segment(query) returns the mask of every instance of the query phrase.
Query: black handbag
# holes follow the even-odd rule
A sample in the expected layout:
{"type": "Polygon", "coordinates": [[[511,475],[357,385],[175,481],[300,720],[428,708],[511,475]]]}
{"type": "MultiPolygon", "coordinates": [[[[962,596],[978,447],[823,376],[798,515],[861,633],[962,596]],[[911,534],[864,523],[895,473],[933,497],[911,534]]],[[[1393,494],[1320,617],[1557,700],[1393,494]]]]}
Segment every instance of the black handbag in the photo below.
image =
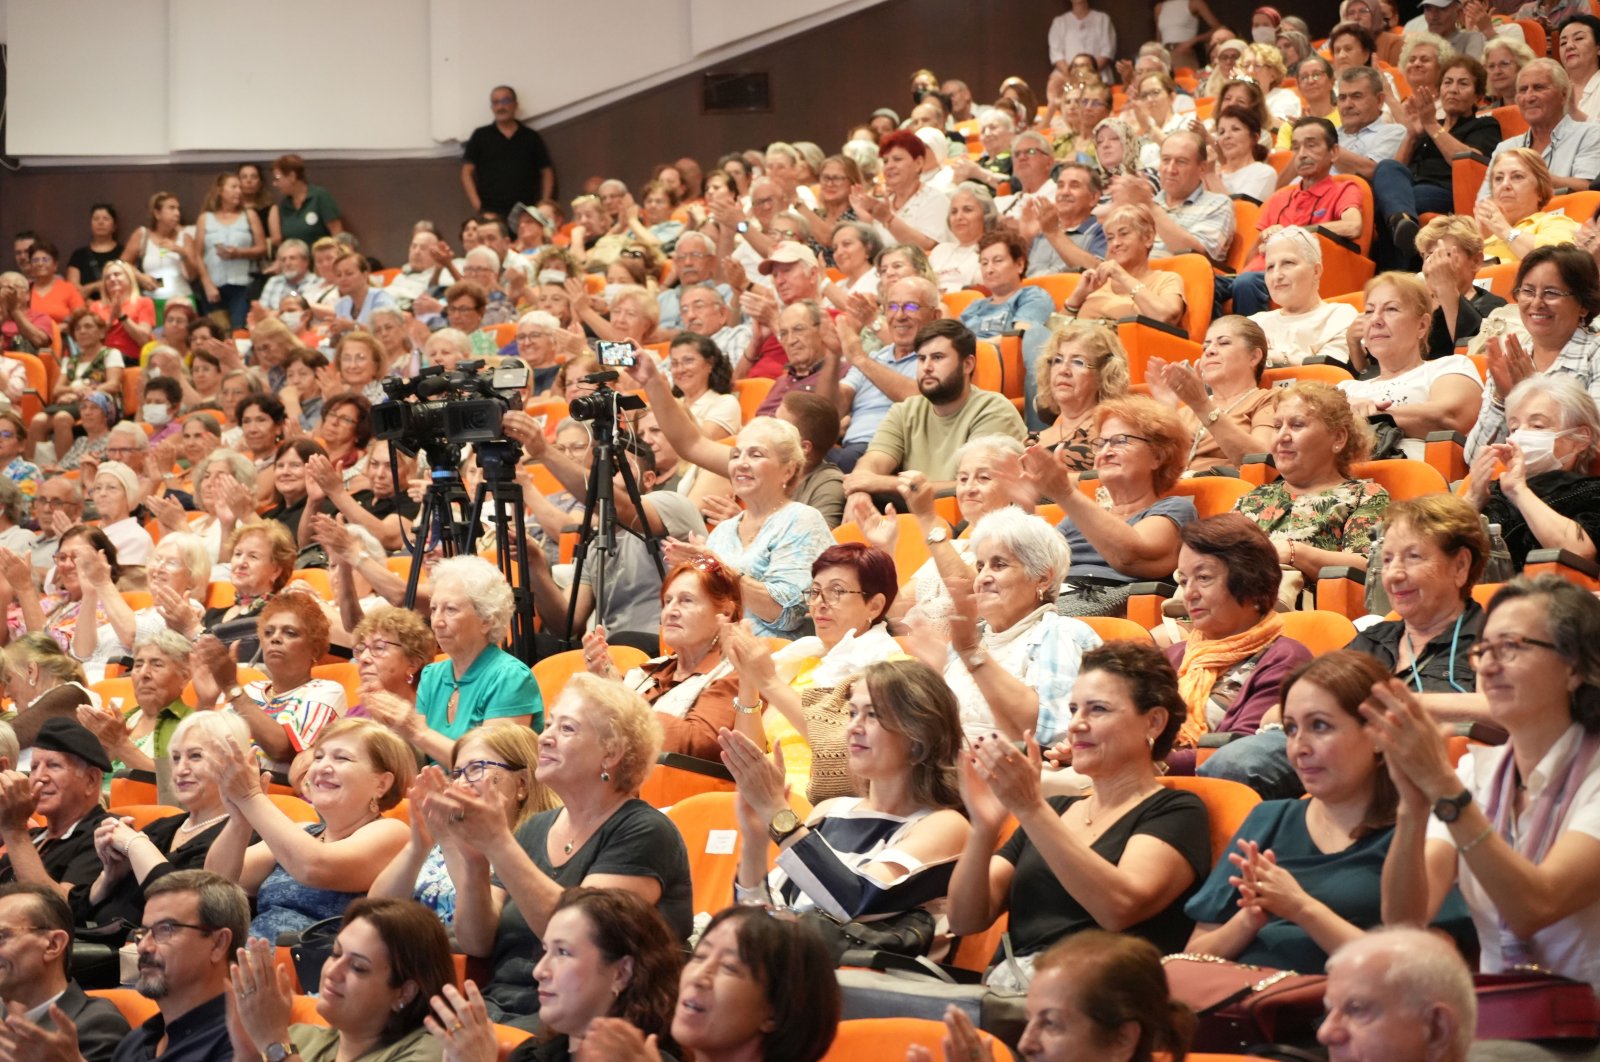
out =
{"type": "Polygon", "coordinates": [[[1376,414],[1369,417],[1368,421],[1374,435],[1373,447],[1369,460],[1403,459],[1405,455],[1401,445],[1405,437],[1403,432],[1390,414],[1376,414]]]}
{"type": "Polygon", "coordinates": [[[905,956],[925,956],[932,945],[935,935],[934,917],[923,908],[915,908],[899,915],[867,923],[855,921],[842,922],[818,910],[805,911],[798,920],[814,929],[828,945],[837,965],[871,965],[858,954],[847,963],[845,958],[853,953],[884,953],[905,956]]]}
{"type": "Polygon", "coordinates": [[[299,933],[298,939],[290,943],[291,956],[297,976],[304,992],[315,994],[320,990],[320,980],[322,967],[330,956],[335,939],[344,921],[343,915],[316,922],[299,933]]]}

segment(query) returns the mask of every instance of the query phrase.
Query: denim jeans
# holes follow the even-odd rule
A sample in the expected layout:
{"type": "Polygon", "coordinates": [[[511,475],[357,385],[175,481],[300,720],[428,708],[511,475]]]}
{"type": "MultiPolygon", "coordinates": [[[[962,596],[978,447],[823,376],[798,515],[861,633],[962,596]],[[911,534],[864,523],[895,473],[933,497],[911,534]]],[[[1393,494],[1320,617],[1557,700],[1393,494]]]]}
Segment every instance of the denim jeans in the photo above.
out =
{"type": "Polygon", "coordinates": [[[1226,274],[1214,274],[1214,291],[1215,307],[1214,316],[1221,316],[1221,307],[1230,297],[1233,301],[1232,313],[1247,316],[1270,309],[1272,304],[1267,290],[1264,273],[1251,271],[1231,276],[1226,274]]]}
{"type": "Polygon", "coordinates": [[[1381,228],[1389,217],[1402,213],[1418,219],[1424,213],[1452,213],[1454,208],[1453,190],[1448,187],[1417,182],[1407,166],[1391,159],[1379,161],[1370,183],[1374,194],[1376,221],[1381,228]]]}
{"type": "Polygon", "coordinates": [[[1221,778],[1245,784],[1259,793],[1263,800],[1296,798],[1303,792],[1300,780],[1288,761],[1286,748],[1287,740],[1283,729],[1273,729],[1238,738],[1216,749],[1195,771],[1201,777],[1221,778]]]}

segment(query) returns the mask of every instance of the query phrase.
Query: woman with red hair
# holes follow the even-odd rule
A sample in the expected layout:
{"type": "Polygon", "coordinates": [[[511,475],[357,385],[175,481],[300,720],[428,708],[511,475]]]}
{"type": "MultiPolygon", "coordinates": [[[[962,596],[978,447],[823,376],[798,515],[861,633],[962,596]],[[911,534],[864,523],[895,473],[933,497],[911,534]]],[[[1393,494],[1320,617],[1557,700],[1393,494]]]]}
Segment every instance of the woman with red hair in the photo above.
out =
{"type": "Polygon", "coordinates": [[[851,204],[857,215],[874,219],[885,244],[901,242],[891,230],[892,221],[898,220],[936,243],[947,242],[952,238],[948,228],[949,198],[944,192],[922,182],[922,171],[928,148],[913,132],[898,130],[883,137],[878,147],[887,199],[874,198],[863,186],[852,191],[851,204]]]}
{"type": "Polygon", "coordinates": [[[738,679],[731,663],[723,658],[720,634],[723,619],[737,624],[744,609],[739,577],[710,554],[700,554],[695,560],[677,565],[663,584],[660,641],[669,652],[620,675],[608,652],[604,627],[597,627],[583,639],[584,662],[591,673],[603,678],[618,679],[652,705],[664,732],[663,750],[713,760],[719,758],[718,730],[734,727],[738,679]]]}

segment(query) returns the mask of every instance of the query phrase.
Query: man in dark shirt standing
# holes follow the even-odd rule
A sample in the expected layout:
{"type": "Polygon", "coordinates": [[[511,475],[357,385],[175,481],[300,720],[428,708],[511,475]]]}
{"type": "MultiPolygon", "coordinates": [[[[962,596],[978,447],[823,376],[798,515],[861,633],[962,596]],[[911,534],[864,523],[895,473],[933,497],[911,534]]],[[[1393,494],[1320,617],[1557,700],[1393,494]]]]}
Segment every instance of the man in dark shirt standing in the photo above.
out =
{"type": "Polygon", "coordinates": [[[549,199],[555,192],[555,170],[541,135],[517,119],[518,101],[514,88],[501,85],[492,90],[490,100],[494,122],[474,130],[463,151],[462,185],[475,212],[490,211],[506,217],[515,203],[549,199]]]}

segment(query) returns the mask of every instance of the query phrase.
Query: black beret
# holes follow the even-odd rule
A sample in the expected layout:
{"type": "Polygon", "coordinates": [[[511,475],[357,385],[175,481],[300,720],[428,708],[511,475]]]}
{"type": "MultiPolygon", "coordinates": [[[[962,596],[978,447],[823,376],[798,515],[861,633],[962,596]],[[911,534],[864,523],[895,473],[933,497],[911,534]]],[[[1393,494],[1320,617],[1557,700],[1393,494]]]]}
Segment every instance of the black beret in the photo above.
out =
{"type": "Polygon", "coordinates": [[[57,716],[49,719],[42,725],[34,742],[33,748],[58,751],[75,756],[90,765],[105,771],[112,771],[112,765],[101,743],[93,734],[74,719],[64,716],[57,716]]]}

